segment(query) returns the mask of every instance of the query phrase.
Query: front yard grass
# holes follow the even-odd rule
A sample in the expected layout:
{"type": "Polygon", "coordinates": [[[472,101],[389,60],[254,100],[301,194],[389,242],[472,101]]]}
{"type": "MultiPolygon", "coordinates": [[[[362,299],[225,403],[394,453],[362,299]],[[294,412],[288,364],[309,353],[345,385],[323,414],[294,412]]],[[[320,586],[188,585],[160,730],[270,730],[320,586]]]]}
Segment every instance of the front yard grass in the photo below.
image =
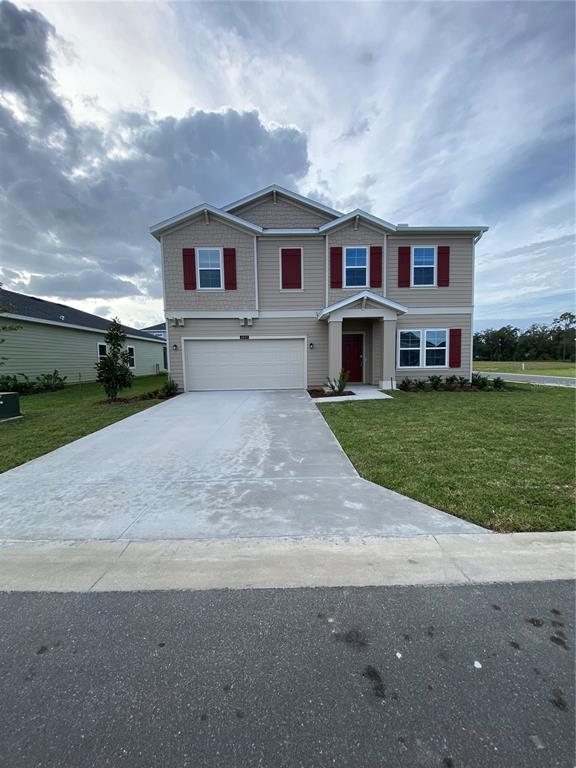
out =
{"type": "Polygon", "coordinates": [[[570,530],[575,527],[575,436],[574,415],[575,391],[570,389],[521,384],[503,392],[394,392],[394,400],[320,405],[323,415],[358,471],[364,478],[479,525],[499,531],[551,531],[570,530]]]}
{"type": "Polygon", "coordinates": [[[576,377],[576,364],[573,362],[551,361],[529,361],[524,363],[525,368],[522,371],[522,362],[508,361],[473,361],[473,370],[480,372],[486,371],[497,373],[513,373],[529,375],[530,374],[546,376],[571,377],[576,377]]]}
{"type": "MultiPolygon", "coordinates": [[[[72,385],[56,392],[21,396],[20,401],[24,418],[0,423],[0,473],[5,471],[158,403],[158,400],[151,400],[112,404],[104,403],[106,396],[101,385],[93,382],[72,385]]],[[[167,377],[163,374],[135,378],[131,390],[122,391],[119,397],[129,397],[153,391],[163,386],[167,377]]]]}

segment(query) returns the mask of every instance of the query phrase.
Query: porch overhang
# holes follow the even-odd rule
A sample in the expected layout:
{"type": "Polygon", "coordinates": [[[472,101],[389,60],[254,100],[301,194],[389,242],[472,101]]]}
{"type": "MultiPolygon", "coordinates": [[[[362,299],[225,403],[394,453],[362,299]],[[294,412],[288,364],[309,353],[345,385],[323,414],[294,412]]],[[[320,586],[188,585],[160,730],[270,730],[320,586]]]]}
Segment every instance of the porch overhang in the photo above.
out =
{"type": "Polygon", "coordinates": [[[324,308],[318,314],[318,320],[341,320],[347,318],[368,318],[396,319],[398,315],[406,314],[408,308],[368,290],[360,292],[324,308]]]}

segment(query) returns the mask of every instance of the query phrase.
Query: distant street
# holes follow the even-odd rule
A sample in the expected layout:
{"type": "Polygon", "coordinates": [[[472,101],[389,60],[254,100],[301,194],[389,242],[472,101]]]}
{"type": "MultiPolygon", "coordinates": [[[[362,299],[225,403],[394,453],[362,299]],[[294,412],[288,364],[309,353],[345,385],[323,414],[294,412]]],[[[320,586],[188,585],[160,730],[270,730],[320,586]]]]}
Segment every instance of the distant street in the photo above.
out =
{"type": "Polygon", "coordinates": [[[569,377],[547,376],[543,376],[531,374],[518,374],[502,372],[496,372],[480,371],[481,374],[490,378],[500,377],[506,381],[522,383],[528,383],[572,387],[576,387],[576,378],[569,377]]]}
{"type": "Polygon", "coordinates": [[[431,587],[386,587],[86,594],[0,593],[0,736],[2,768],[98,768],[122,766],[137,768],[264,767],[455,768],[574,768],[574,586],[569,582],[546,582],[510,585],[431,587]]]}

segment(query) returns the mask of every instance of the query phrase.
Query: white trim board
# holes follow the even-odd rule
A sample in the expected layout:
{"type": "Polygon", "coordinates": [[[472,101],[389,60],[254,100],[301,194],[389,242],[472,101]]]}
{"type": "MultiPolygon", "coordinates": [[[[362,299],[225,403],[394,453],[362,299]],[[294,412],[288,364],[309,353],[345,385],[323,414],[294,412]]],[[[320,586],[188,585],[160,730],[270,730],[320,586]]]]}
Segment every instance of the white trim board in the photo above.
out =
{"type": "MultiPolygon", "coordinates": [[[[191,319],[233,319],[288,318],[318,317],[319,310],[313,309],[299,309],[295,310],[283,309],[274,310],[270,309],[262,310],[250,310],[192,311],[188,310],[178,311],[172,310],[165,312],[165,319],[170,320],[178,318],[191,319]]],[[[471,315],[474,307],[468,306],[446,307],[409,307],[403,306],[404,315],[471,315]]],[[[392,306],[395,302],[390,302],[392,306]]]]}

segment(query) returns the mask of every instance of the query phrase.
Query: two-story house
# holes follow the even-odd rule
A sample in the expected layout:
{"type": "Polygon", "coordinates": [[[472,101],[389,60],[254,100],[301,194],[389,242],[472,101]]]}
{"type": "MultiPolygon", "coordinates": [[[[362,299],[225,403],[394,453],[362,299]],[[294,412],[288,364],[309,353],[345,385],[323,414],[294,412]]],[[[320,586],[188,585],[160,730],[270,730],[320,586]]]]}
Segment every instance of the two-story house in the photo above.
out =
{"type": "Polygon", "coordinates": [[[424,227],[393,224],[361,210],[343,213],[274,185],[218,209],[205,203],[153,226],[150,231],[161,243],[169,365],[172,377],[184,390],[294,388],[322,385],[343,368],[349,372],[351,382],[365,382],[390,390],[404,377],[426,377],[432,374],[470,376],[474,280],[474,248],[487,226],[424,227]]]}

